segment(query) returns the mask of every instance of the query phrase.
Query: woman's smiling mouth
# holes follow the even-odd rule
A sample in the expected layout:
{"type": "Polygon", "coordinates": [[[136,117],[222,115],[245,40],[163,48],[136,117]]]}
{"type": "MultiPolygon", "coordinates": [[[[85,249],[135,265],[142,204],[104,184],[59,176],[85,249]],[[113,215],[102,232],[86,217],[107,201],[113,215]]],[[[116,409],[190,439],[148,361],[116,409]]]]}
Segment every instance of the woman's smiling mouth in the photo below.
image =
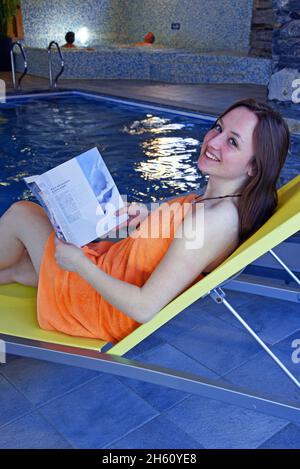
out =
{"type": "Polygon", "coordinates": [[[213,154],[207,150],[204,152],[204,156],[209,159],[213,161],[220,162],[220,159],[218,158],[213,154]]]}

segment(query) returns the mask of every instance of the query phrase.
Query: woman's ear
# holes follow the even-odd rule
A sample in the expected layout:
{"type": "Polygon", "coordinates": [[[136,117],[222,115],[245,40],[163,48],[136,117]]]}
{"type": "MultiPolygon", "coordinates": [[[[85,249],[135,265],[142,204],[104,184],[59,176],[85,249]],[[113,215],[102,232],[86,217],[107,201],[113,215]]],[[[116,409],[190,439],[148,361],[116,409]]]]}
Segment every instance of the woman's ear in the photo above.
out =
{"type": "Polygon", "coordinates": [[[254,159],[249,163],[247,173],[249,177],[251,177],[255,176],[255,175],[257,171],[257,165],[255,159],[254,159]]]}
{"type": "Polygon", "coordinates": [[[254,171],[252,166],[250,166],[247,172],[247,173],[249,177],[253,177],[254,175],[254,171]]]}

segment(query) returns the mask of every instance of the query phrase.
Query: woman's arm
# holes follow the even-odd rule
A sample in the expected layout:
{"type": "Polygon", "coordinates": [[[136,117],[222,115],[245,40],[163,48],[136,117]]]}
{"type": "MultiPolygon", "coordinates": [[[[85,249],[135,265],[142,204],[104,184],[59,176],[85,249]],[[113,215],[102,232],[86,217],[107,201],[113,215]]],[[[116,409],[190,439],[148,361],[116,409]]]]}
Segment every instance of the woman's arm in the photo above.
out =
{"type": "Polygon", "coordinates": [[[221,256],[235,240],[236,236],[235,221],[231,210],[222,209],[206,210],[205,215],[205,234],[204,232],[202,207],[196,205],[195,213],[190,212],[185,218],[182,236],[177,237],[177,231],[173,241],[165,256],[145,284],[141,287],[136,286],[115,278],[107,274],[90,261],[79,249],[73,246],[66,246],[59,241],[55,241],[61,251],[56,259],[60,265],[68,270],[68,264],[63,252],[65,248],[78,249],[82,255],[73,256],[73,269],[89,283],[102,296],[115,307],[138,322],[143,323],[148,321],[153,317],[167,304],[190,285],[212,261],[221,256]]]}
{"type": "Polygon", "coordinates": [[[121,280],[117,279],[106,273],[84,256],[84,257],[78,266],[76,272],[82,277],[102,296],[111,304],[116,308],[141,323],[147,321],[147,313],[146,309],[145,298],[142,294],[142,288],[131,284],[121,280]]]}

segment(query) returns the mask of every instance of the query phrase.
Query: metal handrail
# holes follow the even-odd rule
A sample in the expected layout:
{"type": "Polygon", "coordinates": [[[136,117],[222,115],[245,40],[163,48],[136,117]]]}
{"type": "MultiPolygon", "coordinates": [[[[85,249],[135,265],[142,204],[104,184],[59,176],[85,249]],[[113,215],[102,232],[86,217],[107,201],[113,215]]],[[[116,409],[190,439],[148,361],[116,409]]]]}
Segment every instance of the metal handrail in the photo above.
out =
{"type": "Polygon", "coordinates": [[[26,54],[25,55],[24,49],[22,45],[19,41],[16,41],[12,43],[10,51],[11,64],[12,72],[12,78],[13,84],[15,91],[16,89],[20,90],[21,88],[21,82],[24,77],[27,73],[28,66],[26,54]],[[23,74],[19,77],[18,81],[18,85],[16,88],[16,78],[14,61],[14,57],[13,50],[16,45],[20,48],[21,53],[24,60],[24,69],[23,74]]]}
{"type": "Polygon", "coordinates": [[[56,88],[58,79],[60,77],[64,70],[64,62],[60,47],[56,41],[52,41],[49,43],[48,50],[48,60],[49,74],[50,88],[56,88]],[[60,57],[61,63],[61,69],[59,73],[57,75],[54,81],[54,85],[53,86],[52,67],[52,61],[51,50],[53,45],[55,45],[58,51],[60,57]]]}

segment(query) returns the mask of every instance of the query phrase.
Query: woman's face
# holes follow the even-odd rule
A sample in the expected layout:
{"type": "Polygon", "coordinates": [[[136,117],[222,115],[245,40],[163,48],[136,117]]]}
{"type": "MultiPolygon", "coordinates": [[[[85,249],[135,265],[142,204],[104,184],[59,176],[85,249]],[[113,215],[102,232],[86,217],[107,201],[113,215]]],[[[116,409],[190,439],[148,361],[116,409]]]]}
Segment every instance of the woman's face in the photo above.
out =
{"type": "Polygon", "coordinates": [[[218,176],[227,179],[240,179],[242,183],[243,180],[252,175],[251,161],[254,153],[253,140],[253,133],[258,120],[255,114],[245,107],[239,107],[232,110],[220,119],[218,119],[214,127],[205,136],[201,149],[197,165],[201,172],[210,175],[218,176]]]}

